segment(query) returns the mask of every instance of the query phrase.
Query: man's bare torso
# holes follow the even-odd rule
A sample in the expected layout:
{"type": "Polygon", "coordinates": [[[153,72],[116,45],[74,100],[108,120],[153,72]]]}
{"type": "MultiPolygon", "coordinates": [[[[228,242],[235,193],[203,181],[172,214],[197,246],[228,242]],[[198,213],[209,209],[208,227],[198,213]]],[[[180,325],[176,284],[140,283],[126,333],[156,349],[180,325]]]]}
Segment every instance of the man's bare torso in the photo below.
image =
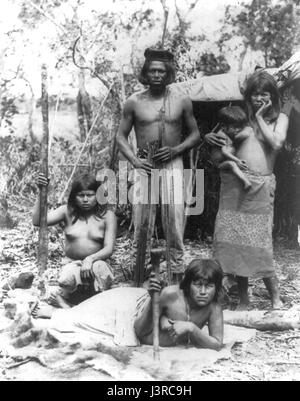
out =
{"type": "MultiPolygon", "coordinates": [[[[133,95],[132,99],[134,102],[134,125],[137,142],[137,147],[144,148],[147,142],[151,142],[159,139],[159,134],[162,123],[161,111],[163,107],[164,97],[155,98],[151,95],[149,90],[147,90],[134,95],[133,95]]],[[[165,131],[161,146],[177,146],[181,141],[183,108],[183,102],[181,98],[172,93],[168,88],[165,103],[165,131]]]]}
{"type": "Polygon", "coordinates": [[[202,308],[192,309],[189,308],[185,297],[182,290],[180,289],[178,285],[174,285],[167,288],[168,292],[165,303],[162,306],[162,313],[170,319],[175,320],[188,320],[188,316],[189,314],[189,319],[199,327],[202,328],[207,321],[211,312],[211,304],[202,308]]]}
{"type": "MultiPolygon", "coordinates": [[[[161,305],[162,310],[160,319],[170,319],[176,321],[191,321],[201,329],[207,323],[212,311],[214,304],[210,304],[204,307],[195,309],[190,309],[185,299],[183,292],[177,284],[164,289],[163,299],[164,299],[161,305]]],[[[159,342],[161,346],[169,347],[175,345],[173,340],[166,331],[160,330],[159,342]]],[[[152,332],[142,338],[142,342],[149,345],[153,343],[153,334],[152,332]]],[[[179,340],[178,344],[187,344],[189,340],[188,336],[186,335],[179,340]]]]}

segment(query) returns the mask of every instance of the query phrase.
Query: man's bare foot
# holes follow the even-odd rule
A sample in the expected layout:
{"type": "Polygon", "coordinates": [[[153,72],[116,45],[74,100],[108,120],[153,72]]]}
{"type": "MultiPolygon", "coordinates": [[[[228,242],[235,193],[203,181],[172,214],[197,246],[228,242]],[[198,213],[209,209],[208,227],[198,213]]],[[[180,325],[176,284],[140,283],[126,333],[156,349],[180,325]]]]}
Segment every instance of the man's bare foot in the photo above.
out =
{"type": "Polygon", "coordinates": [[[37,303],[34,307],[31,312],[33,318],[37,319],[40,318],[50,319],[54,310],[54,307],[45,303],[37,303]]]}
{"type": "Polygon", "coordinates": [[[277,300],[273,300],[272,305],[272,309],[275,310],[279,310],[284,308],[284,306],[283,302],[279,299],[277,300]]]}
{"type": "Polygon", "coordinates": [[[54,307],[57,308],[67,309],[71,308],[71,305],[67,303],[67,302],[61,295],[57,294],[51,294],[48,299],[48,303],[54,307]]]}
{"type": "Polygon", "coordinates": [[[268,277],[263,279],[263,280],[268,291],[271,299],[272,307],[273,310],[283,309],[283,304],[280,299],[280,294],[278,286],[278,279],[275,277],[268,277]]]}

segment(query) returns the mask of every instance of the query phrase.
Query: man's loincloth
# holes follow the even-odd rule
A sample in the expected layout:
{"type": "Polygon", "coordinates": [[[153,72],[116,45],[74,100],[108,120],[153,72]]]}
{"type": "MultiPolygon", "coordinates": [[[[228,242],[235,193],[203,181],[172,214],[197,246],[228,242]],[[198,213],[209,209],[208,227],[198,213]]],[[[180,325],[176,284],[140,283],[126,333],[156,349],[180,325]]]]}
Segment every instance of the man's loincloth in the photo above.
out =
{"type": "MultiPolygon", "coordinates": [[[[146,260],[149,261],[149,252],[151,240],[154,230],[156,215],[158,206],[160,207],[162,223],[165,239],[170,231],[170,256],[171,268],[173,273],[182,273],[184,270],[183,256],[184,252],[183,235],[184,231],[184,215],[185,211],[184,200],[184,187],[183,162],[181,157],[177,157],[161,166],[157,166],[152,175],[151,182],[151,194],[148,193],[149,186],[148,183],[149,178],[138,170],[134,170],[133,179],[132,195],[133,207],[133,218],[135,230],[134,234],[133,253],[133,260],[136,260],[137,249],[143,224],[148,227],[147,234],[148,251],[146,255],[146,260]]],[[[137,155],[142,159],[147,160],[150,151],[153,153],[157,146],[157,142],[153,142],[143,149],[139,148],[137,155]],[[150,145],[153,147],[151,151],[150,145]]]]}
{"type": "Polygon", "coordinates": [[[274,194],[276,184],[274,175],[262,176],[256,173],[246,172],[245,174],[250,181],[252,185],[250,189],[245,191],[237,177],[227,172],[221,172],[221,185],[219,205],[219,210],[216,219],[214,237],[214,256],[221,264],[224,273],[245,277],[269,277],[274,276],[275,272],[273,261],[273,253],[272,238],[274,194]]]}

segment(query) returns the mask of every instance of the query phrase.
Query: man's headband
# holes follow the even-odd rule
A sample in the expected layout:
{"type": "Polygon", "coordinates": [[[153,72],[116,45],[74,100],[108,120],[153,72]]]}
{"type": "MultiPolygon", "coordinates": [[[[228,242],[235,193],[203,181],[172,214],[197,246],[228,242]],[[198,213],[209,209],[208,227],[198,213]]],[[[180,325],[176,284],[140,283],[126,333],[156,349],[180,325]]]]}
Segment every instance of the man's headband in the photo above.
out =
{"type": "Polygon", "coordinates": [[[174,61],[174,57],[172,53],[167,50],[161,49],[146,48],[144,55],[147,61],[157,61],[168,62],[172,62],[174,61]]]}

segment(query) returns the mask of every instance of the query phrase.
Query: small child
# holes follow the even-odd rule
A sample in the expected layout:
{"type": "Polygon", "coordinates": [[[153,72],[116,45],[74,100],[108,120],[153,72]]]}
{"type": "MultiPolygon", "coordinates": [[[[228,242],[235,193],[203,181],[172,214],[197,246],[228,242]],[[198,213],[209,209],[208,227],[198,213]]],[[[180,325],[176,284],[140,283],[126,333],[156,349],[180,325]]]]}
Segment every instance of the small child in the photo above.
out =
{"type": "Polygon", "coordinates": [[[221,148],[219,147],[213,147],[211,154],[214,164],[221,170],[229,170],[239,178],[243,184],[245,191],[251,187],[251,183],[244,174],[242,170],[247,170],[247,166],[245,161],[238,158],[234,155],[236,151],[236,145],[248,137],[250,132],[246,129],[247,121],[247,117],[245,112],[238,106],[229,106],[221,109],[218,114],[219,123],[221,128],[219,132],[223,134],[227,144],[221,148]]]}

